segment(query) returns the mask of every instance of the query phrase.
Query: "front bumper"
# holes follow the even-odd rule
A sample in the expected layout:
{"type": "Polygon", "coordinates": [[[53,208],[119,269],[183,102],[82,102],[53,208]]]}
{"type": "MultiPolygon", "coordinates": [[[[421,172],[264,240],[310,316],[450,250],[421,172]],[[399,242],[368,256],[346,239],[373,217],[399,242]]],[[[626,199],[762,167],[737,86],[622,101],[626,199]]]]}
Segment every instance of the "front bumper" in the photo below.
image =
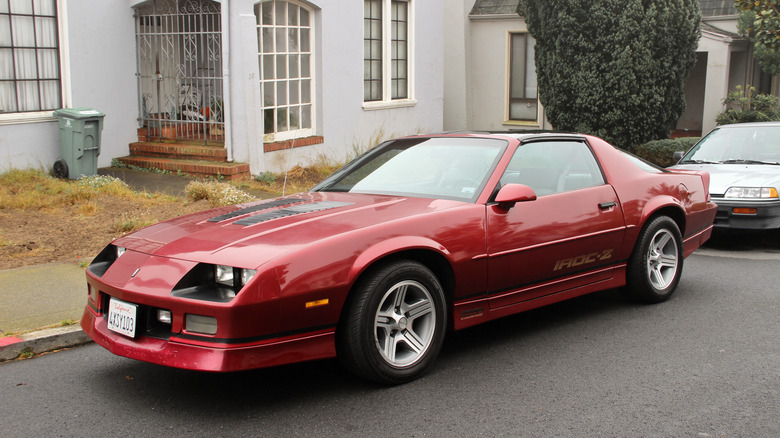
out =
{"type": "Polygon", "coordinates": [[[85,333],[97,343],[117,355],[160,365],[192,370],[218,372],[228,372],[246,370],[332,357],[335,357],[335,331],[326,329],[318,331],[266,340],[249,344],[243,343],[239,346],[211,346],[188,343],[188,339],[177,339],[173,334],[168,340],[144,335],[132,339],[108,330],[106,320],[87,305],[81,320],[81,326],[85,333]]]}
{"type": "Polygon", "coordinates": [[[718,205],[718,208],[714,223],[715,227],[723,229],[775,229],[780,228],[780,200],[765,202],[729,200],[713,197],[713,201],[718,205]],[[734,208],[753,208],[757,211],[753,214],[735,213],[734,208]]]}

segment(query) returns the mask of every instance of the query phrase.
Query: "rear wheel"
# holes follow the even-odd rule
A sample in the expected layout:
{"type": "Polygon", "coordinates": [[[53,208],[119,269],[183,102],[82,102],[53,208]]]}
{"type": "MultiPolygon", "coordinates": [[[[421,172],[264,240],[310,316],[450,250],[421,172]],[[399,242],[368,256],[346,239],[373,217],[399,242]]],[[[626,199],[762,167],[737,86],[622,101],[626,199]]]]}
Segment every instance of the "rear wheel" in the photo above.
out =
{"type": "Polygon", "coordinates": [[[683,250],[681,233],[675,221],[666,216],[659,216],[648,222],[641,232],[628,266],[628,292],[631,297],[642,302],[655,303],[664,301],[671,297],[679,282],[683,267],[683,250]]]}
{"type": "Polygon", "coordinates": [[[338,357],[350,371],[367,379],[387,384],[397,384],[414,380],[426,372],[434,362],[443,343],[446,320],[445,302],[443,290],[436,276],[425,266],[413,261],[397,261],[384,266],[375,271],[357,285],[342,317],[338,332],[338,357]]]}

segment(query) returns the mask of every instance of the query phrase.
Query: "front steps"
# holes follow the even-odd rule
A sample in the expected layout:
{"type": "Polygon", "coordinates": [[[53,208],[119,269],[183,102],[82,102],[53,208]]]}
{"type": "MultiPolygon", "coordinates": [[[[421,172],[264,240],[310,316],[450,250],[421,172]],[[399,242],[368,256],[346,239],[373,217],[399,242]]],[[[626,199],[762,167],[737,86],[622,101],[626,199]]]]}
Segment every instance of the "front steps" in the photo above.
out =
{"type": "Polygon", "coordinates": [[[147,169],[158,169],[166,172],[187,174],[192,176],[225,180],[245,179],[250,177],[249,165],[244,163],[227,162],[227,150],[222,146],[205,146],[201,143],[181,141],[174,143],[165,143],[150,141],[141,141],[130,144],[130,156],[115,159],[127,167],[137,167],[147,169]]]}

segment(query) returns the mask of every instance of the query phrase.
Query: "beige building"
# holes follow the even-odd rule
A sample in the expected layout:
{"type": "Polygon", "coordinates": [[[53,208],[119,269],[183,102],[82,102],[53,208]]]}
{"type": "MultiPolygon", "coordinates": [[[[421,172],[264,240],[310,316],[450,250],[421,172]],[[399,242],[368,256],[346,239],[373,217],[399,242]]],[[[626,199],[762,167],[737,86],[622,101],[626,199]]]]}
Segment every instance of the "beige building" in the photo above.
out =
{"type": "MultiPolygon", "coordinates": [[[[525,20],[516,13],[517,0],[461,0],[446,3],[445,28],[445,101],[444,126],[446,130],[471,129],[552,129],[545,119],[544,109],[538,100],[533,52],[533,40],[528,33],[525,20]]],[[[687,109],[675,126],[674,135],[699,135],[715,128],[715,115],[723,110],[722,100],[738,85],[753,85],[761,91],[777,93],[777,80],[761,72],[753,58],[749,41],[737,33],[737,13],[731,0],[700,0],[702,15],[702,34],[697,51],[697,60],[686,86],[687,109]]]]}

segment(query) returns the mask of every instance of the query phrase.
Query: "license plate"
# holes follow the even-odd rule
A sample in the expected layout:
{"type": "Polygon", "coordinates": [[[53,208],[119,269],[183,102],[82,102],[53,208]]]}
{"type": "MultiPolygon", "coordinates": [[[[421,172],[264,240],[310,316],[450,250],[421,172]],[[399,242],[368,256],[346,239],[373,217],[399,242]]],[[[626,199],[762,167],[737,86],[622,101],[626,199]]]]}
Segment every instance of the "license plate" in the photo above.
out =
{"type": "Polygon", "coordinates": [[[137,305],[111,298],[109,303],[108,316],[108,329],[132,338],[134,338],[136,326],[137,305]]]}

